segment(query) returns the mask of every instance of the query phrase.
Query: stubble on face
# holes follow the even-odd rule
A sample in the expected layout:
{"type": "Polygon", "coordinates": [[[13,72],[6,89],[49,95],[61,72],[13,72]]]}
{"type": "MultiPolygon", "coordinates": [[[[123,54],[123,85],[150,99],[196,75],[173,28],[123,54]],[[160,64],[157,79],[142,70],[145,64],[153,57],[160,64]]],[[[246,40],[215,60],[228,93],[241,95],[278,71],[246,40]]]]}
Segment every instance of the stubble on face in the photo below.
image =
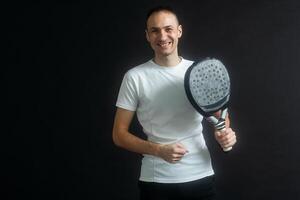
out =
{"type": "Polygon", "coordinates": [[[182,31],[181,24],[180,26],[176,17],[173,13],[165,11],[159,11],[161,12],[154,13],[150,16],[147,22],[147,26],[146,35],[147,39],[155,53],[155,59],[163,59],[167,57],[170,58],[174,58],[178,59],[178,54],[177,50],[178,40],[181,36],[182,31]]]}

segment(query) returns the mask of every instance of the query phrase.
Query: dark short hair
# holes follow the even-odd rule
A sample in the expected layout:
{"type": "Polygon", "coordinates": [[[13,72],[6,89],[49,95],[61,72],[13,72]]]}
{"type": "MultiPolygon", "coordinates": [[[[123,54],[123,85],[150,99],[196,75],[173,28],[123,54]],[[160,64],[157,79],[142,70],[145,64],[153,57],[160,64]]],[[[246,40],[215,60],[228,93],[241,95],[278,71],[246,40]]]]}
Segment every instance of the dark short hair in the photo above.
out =
{"type": "Polygon", "coordinates": [[[169,12],[173,14],[176,18],[179,24],[180,24],[179,21],[179,20],[175,11],[171,6],[157,6],[149,10],[146,16],[146,29],[147,27],[147,23],[150,16],[154,13],[160,12],[163,11],[169,12]]]}

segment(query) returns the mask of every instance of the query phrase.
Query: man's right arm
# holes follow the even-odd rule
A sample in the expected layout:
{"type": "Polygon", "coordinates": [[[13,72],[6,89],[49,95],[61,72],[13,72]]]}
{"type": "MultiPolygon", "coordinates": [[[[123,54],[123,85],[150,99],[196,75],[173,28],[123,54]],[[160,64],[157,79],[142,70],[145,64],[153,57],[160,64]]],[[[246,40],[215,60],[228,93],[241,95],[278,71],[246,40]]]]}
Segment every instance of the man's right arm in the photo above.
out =
{"type": "Polygon", "coordinates": [[[178,143],[167,145],[163,145],[144,140],[140,138],[129,132],[129,128],[135,112],[120,108],[117,109],[114,122],[112,135],[114,143],[118,146],[128,150],[134,152],[141,154],[147,154],[163,158],[165,160],[172,163],[177,161],[181,159],[182,157],[187,151],[182,144],[178,143]]]}
{"type": "Polygon", "coordinates": [[[141,154],[147,154],[151,155],[158,156],[158,153],[160,146],[159,144],[153,143],[142,139],[129,132],[129,128],[133,117],[135,113],[135,112],[120,108],[117,108],[117,109],[114,122],[113,131],[113,140],[116,145],[125,149],[141,154]]]}

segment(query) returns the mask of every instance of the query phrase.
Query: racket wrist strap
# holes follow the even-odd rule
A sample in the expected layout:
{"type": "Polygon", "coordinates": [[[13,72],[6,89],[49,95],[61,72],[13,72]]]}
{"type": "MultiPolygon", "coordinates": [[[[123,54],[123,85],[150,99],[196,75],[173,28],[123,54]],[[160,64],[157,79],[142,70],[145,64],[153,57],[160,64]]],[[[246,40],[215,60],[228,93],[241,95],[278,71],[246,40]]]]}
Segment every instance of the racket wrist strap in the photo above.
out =
{"type": "Polygon", "coordinates": [[[220,119],[217,123],[216,125],[215,123],[215,128],[220,131],[221,130],[225,128],[226,128],[226,126],[225,119],[220,119]]]}
{"type": "Polygon", "coordinates": [[[217,125],[219,121],[216,117],[212,116],[208,116],[210,117],[207,117],[207,120],[212,124],[215,126],[217,125]]]}
{"type": "Polygon", "coordinates": [[[220,119],[224,119],[225,120],[227,114],[228,108],[226,108],[221,112],[221,116],[220,119]]]}

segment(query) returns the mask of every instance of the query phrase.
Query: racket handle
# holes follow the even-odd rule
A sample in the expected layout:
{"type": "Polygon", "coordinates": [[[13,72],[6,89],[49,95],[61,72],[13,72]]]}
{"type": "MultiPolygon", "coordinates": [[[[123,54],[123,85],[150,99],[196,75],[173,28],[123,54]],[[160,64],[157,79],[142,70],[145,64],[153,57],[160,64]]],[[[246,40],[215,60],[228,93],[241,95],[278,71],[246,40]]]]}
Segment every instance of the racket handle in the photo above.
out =
{"type": "Polygon", "coordinates": [[[228,152],[232,150],[232,147],[227,147],[229,148],[223,148],[223,150],[224,152],[228,152]]]}
{"type": "MultiPolygon", "coordinates": [[[[222,148],[225,153],[227,153],[232,150],[232,147],[228,147],[226,148],[222,148]]],[[[219,131],[224,132],[226,128],[224,128],[219,131]]]]}

